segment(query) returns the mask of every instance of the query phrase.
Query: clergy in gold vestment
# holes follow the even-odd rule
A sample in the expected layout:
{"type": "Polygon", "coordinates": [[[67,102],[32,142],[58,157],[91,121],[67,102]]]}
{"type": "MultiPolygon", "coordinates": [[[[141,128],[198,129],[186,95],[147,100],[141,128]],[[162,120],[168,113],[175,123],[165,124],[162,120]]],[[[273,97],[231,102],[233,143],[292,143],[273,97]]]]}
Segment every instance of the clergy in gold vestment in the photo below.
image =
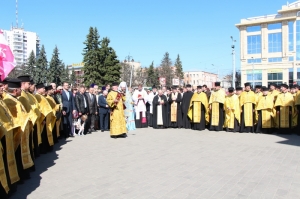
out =
{"type": "MultiPolygon", "coordinates": [[[[268,96],[270,96],[273,100],[274,104],[276,100],[278,95],[279,95],[280,92],[277,89],[276,91],[276,87],[277,85],[273,83],[271,83],[270,86],[269,93],[268,91],[268,96]]],[[[278,128],[278,125],[279,121],[276,113],[274,111],[274,117],[271,119],[273,120],[272,124],[272,128],[274,128],[273,131],[276,128],[278,128]]]]}
{"type": "Polygon", "coordinates": [[[125,106],[124,108],[125,97],[124,93],[118,92],[118,83],[113,83],[112,86],[112,91],[108,93],[107,98],[107,103],[110,108],[111,108],[110,123],[110,134],[112,138],[123,138],[127,137],[126,133],[127,133],[125,118],[124,111],[125,106]]]}
{"type": "Polygon", "coordinates": [[[235,88],[232,87],[228,88],[228,94],[225,100],[225,105],[224,103],[225,109],[225,118],[224,127],[225,127],[227,132],[239,132],[240,115],[239,98],[235,93],[234,95],[234,89],[235,88]]]}
{"type": "Polygon", "coordinates": [[[300,111],[300,91],[298,90],[295,97],[295,110],[296,110],[298,115],[297,120],[297,134],[300,135],[300,115],[299,117],[300,111]]]}
{"type": "MultiPolygon", "coordinates": [[[[46,98],[48,102],[52,109],[53,113],[54,117],[55,116],[61,111],[60,109],[60,105],[56,103],[53,97],[52,97],[54,93],[52,85],[48,85],[45,89],[47,93],[46,98]]],[[[57,143],[58,141],[57,133],[58,135],[56,124],[57,119],[53,117],[51,121],[52,133],[54,143],[57,143]]]]}
{"type": "Polygon", "coordinates": [[[291,130],[292,122],[293,107],[294,99],[292,94],[288,92],[287,93],[288,85],[284,84],[282,84],[281,87],[281,91],[282,91],[278,96],[276,100],[275,105],[277,115],[279,123],[278,128],[279,126],[279,133],[290,133],[289,131],[291,130]]]}
{"type": "Polygon", "coordinates": [[[269,95],[268,94],[268,88],[266,87],[262,87],[263,95],[259,97],[256,108],[256,110],[258,114],[258,120],[257,122],[256,133],[262,133],[271,134],[272,132],[272,126],[273,121],[272,119],[274,115],[274,105],[273,98],[269,95]]]}
{"type": "Polygon", "coordinates": [[[224,108],[225,98],[225,94],[224,90],[220,89],[220,82],[216,82],[215,85],[215,92],[211,93],[210,99],[209,100],[210,118],[210,126],[209,130],[212,131],[221,131],[223,130],[224,120],[224,108]]]}
{"type": "Polygon", "coordinates": [[[41,124],[41,138],[40,149],[41,153],[46,153],[53,150],[53,147],[54,143],[53,138],[52,131],[54,127],[53,121],[56,119],[53,110],[45,96],[45,87],[43,83],[40,83],[36,85],[37,92],[35,96],[39,104],[41,115],[38,122],[41,124]]]}
{"type": "Polygon", "coordinates": [[[17,98],[21,95],[21,81],[17,79],[10,79],[8,82],[8,89],[6,94],[3,100],[9,109],[12,115],[13,119],[13,123],[19,126],[19,128],[14,128],[13,130],[14,148],[17,166],[18,173],[21,180],[24,180],[30,177],[29,171],[25,169],[27,169],[34,165],[30,154],[29,145],[29,127],[28,123],[30,119],[29,115],[26,111],[26,109],[17,98]]]}
{"type": "Polygon", "coordinates": [[[240,100],[241,119],[240,128],[240,132],[254,132],[255,117],[255,105],[256,107],[255,95],[253,91],[251,91],[250,83],[245,83],[245,90],[241,93],[240,100]]]}
{"type": "MultiPolygon", "coordinates": [[[[21,126],[14,125],[12,115],[10,111],[4,102],[3,101],[1,96],[0,98],[0,153],[0,157],[3,161],[3,165],[2,166],[0,162],[0,184],[1,182],[3,189],[3,193],[0,189],[0,198],[5,198],[7,195],[8,191],[15,191],[17,186],[16,182],[19,181],[19,177],[17,169],[16,159],[15,158],[13,138],[13,130],[14,128],[18,128],[21,126]]],[[[0,85],[0,97],[3,93],[2,89],[2,85],[0,85]]]]}
{"type": "Polygon", "coordinates": [[[193,94],[193,95],[190,101],[188,112],[188,116],[190,120],[192,123],[192,129],[195,130],[205,130],[205,126],[207,122],[208,124],[209,119],[208,110],[208,99],[206,93],[202,92],[202,86],[197,86],[197,92],[193,94]]]}
{"type": "Polygon", "coordinates": [[[170,128],[181,128],[182,126],[182,114],[181,107],[182,97],[180,93],[178,91],[177,93],[177,88],[178,87],[174,86],[172,87],[172,91],[168,100],[170,108],[169,125],[170,128]]]}
{"type": "Polygon", "coordinates": [[[292,94],[293,98],[293,104],[292,119],[292,132],[295,133],[296,133],[297,129],[298,119],[298,113],[296,105],[295,106],[297,93],[296,89],[299,87],[296,85],[291,85],[290,88],[290,93],[292,94]]]}

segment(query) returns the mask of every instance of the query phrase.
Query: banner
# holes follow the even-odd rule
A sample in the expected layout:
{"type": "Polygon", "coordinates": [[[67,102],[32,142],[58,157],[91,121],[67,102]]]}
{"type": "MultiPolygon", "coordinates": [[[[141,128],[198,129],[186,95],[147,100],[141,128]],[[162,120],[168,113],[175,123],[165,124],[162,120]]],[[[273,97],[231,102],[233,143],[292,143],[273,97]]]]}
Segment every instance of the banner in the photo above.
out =
{"type": "Polygon", "coordinates": [[[9,46],[7,41],[5,39],[2,30],[0,30],[0,76],[1,80],[4,80],[8,75],[14,68],[16,65],[14,58],[14,56],[9,46]]]}
{"type": "Polygon", "coordinates": [[[166,78],[164,77],[160,77],[159,79],[160,85],[165,86],[166,86],[166,78]]]}

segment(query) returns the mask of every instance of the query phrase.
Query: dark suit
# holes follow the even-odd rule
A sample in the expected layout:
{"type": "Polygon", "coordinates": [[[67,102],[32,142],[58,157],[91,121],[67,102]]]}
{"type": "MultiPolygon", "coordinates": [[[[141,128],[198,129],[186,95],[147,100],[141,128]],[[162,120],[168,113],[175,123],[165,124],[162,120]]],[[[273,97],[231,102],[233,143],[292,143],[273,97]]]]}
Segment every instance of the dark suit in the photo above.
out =
{"type": "Polygon", "coordinates": [[[103,130],[108,130],[108,123],[109,115],[110,111],[108,107],[105,106],[107,105],[106,96],[105,98],[102,94],[101,96],[99,96],[98,100],[98,104],[100,108],[99,110],[100,120],[100,129],[103,130]]]}
{"type": "Polygon", "coordinates": [[[94,130],[95,119],[95,115],[97,111],[98,113],[97,102],[96,98],[94,94],[86,93],[85,94],[87,100],[88,108],[88,114],[89,112],[88,118],[88,122],[89,130],[92,131],[94,130]]]}
{"type": "Polygon", "coordinates": [[[66,113],[66,115],[63,115],[63,123],[64,133],[66,138],[70,136],[68,135],[72,135],[71,128],[72,130],[72,114],[73,110],[76,110],[73,94],[69,91],[68,91],[63,90],[62,93],[61,98],[62,96],[62,111],[65,111],[66,113]],[[69,98],[66,93],[67,92],[69,93],[69,98]]]}

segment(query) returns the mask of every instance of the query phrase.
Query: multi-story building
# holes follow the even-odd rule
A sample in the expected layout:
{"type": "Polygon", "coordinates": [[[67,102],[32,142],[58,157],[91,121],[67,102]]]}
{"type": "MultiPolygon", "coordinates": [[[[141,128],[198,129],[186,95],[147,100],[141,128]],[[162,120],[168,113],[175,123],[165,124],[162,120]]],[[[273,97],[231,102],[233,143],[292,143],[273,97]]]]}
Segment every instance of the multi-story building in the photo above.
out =
{"type": "Polygon", "coordinates": [[[277,14],[242,19],[240,23],[236,25],[240,32],[240,47],[241,69],[241,81],[242,85],[246,82],[252,83],[250,84],[267,86],[271,83],[275,83],[280,84],[285,83],[289,84],[296,83],[300,83],[300,1],[296,1],[296,2],[285,5],[284,4],[277,14]]]}
{"type": "Polygon", "coordinates": [[[188,72],[184,72],[184,83],[187,84],[191,84],[194,88],[199,85],[207,85],[207,87],[212,88],[214,87],[214,83],[217,82],[218,78],[218,76],[217,74],[203,71],[186,71],[188,72]]]}
{"type": "Polygon", "coordinates": [[[67,66],[69,71],[69,75],[71,75],[74,68],[75,76],[77,77],[76,80],[75,85],[72,86],[77,86],[81,85],[83,81],[83,77],[84,71],[82,69],[84,65],[84,63],[82,62],[80,63],[74,63],[71,65],[67,66]]]}
{"type": "Polygon", "coordinates": [[[20,66],[27,63],[30,54],[32,50],[35,54],[37,58],[39,54],[40,43],[40,40],[37,34],[38,33],[26,31],[22,28],[16,28],[14,27],[10,29],[12,30],[3,30],[4,36],[8,43],[14,55],[16,63],[20,66]]]}

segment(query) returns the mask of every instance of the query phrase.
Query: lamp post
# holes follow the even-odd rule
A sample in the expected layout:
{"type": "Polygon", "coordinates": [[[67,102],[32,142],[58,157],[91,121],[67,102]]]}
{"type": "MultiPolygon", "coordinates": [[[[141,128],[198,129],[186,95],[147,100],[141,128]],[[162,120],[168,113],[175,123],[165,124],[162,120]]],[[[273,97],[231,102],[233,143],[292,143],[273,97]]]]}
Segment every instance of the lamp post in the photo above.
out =
{"type": "Polygon", "coordinates": [[[132,83],[133,68],[133,64],[130,65],[131,62],[134,62],[134,60],[132,56],[128,55],[127,57],[126,55],[124,62],[126,62],[126,60],[129,64],[131,72],[130,73],[130,83],[129,87],[131,87],[132,83]]]}
{"type": "Polygon", "coordinates": [[[236,72],[235,61],[235,47],[234,42],[235,44],[236,40],[235,41],[231,35],[232,44],[231,49],[232,47],[232,65],[233,69],[232,80],[232,87],[236,88],[235,87],[235,74],[236,76],[235,72],[236,74],[235,70],[236,72]]]}
{"type": "Polygon", "coordinates": [[[252,85],[254,89],[254,57],[250,57],[252,58],[252,85]]]}

